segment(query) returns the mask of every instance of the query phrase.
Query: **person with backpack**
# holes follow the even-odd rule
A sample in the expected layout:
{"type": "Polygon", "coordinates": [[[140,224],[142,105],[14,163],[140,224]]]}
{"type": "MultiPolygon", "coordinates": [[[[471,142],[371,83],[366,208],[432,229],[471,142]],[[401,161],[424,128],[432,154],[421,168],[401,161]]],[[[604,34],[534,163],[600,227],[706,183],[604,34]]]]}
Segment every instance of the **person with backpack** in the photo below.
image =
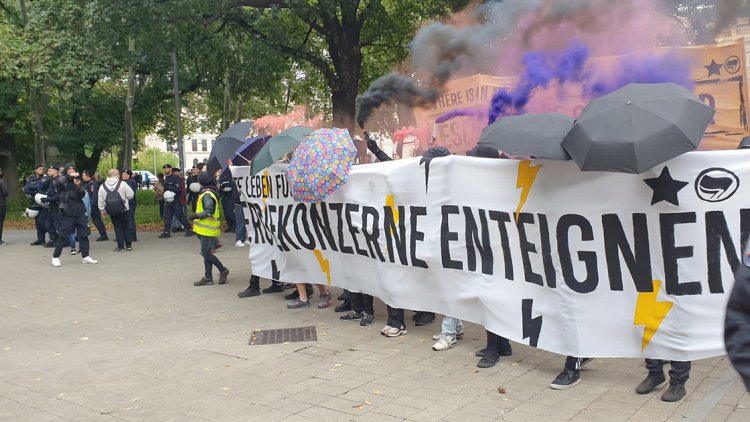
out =
{"type": "Polygon", "coordinates": [[[120,178],[120,172],[116,169],[111,169],[105,182],[101,186],[98,193],[98,207],[102,215],[109,215],[115,230],[115,235],[117,246],[114,250],[116,252],[132,251],[132,241],[129,228],[129,217],[128,212],[129,206],[129,202],[134,196],[134,191],[124,182],[120,178]]]}

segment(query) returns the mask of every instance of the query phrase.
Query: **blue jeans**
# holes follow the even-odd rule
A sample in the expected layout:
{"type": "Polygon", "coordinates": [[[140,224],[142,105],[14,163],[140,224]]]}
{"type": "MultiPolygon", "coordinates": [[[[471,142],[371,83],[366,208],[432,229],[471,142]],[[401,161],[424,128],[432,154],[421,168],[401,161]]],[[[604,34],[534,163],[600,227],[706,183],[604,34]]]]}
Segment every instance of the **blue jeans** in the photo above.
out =
{"type": "Polygon", "coordinates": [[[234,206],[234,214],[236,223],[235,227],[236,241],[241,241],[243,242],[247,240],[246,232],[245,219],[242,205],[236,204],[234,206]]]}
{"type": "Polygon", "coordinates": [[[464,333],[464,327],[462,321],[459,319],[445,315],[443,318],[441,331],[442,330],[443,335],[444,334],[456,337],[455,336],[459,333],[464,333]]]}

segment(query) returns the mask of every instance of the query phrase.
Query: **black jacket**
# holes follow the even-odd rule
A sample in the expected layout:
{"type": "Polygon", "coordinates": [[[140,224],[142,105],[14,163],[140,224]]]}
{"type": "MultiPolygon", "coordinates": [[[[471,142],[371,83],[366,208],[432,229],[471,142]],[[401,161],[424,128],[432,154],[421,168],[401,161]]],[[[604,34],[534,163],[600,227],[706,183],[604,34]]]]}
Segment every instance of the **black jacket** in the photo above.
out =
{"type": "Polygon", "coordinates": [[[174,174],[169,174],[171,175],[165,177],[164,183],[164,187],[165,191],[170,191],[175,193],[178,198],[182,191],[182,185],[183,181],[180,177],[174,174]]]}
{"type": "Polygon", "coordinates": [[[741,376],[749,392],[750,390],[750,269],[740,264],[735,272],[735,284],[728,302],[726,311],[724,336],[726,348],[730,359],[734,367],[741,376]]]}
{"type": "Polygon", "coordinates": [[[67,179],[59,192],[59,196],[60,208],[63,214],[67,216],[79,217],[86,214],[86,205],[84,204],[84,200],[86,192],[82,183],[77,187],[72,180],[67,179]]]}

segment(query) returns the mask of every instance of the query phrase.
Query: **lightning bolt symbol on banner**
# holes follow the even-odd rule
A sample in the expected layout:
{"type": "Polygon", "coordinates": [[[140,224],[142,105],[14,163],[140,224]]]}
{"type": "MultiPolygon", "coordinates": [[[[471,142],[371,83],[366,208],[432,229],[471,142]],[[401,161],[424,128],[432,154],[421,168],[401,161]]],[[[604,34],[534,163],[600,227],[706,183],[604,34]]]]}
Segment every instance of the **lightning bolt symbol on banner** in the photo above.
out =
{"type": "Polygon", "coordinates": [[[538,341],[542,327],[543,319],[541,315],[535,318],[532,318],[533,299],[522,299],[522,330],[523,338],[529,338],[529,345],[533,347],[537,347],[538,341]]]}
{"type": "MultiPolygon", "coordinates": [[[[399,218],[399,212],[396,206],[395,205],[395,199],[394,195],[386,195],[385,206],[391,208],[394,218],[394,223],[398,224],[399,218]]],[[[393,234],[393,228],[391,228],[391,234],[393,234]]]]}
{"type": "Polygon", "coordinates": [[[314,253],[320,266],[322,272],[326,274],[327,278],[327,283],[329,287],[331,284],[331,280],[329,260],[328,259],[324,259],[321,251],[315,248],[314,253]]]}
{"type": "Polygon", "coordinates": [[[267,203],[267,202],[269,195],[268,178],[269,174],[268,170],[264,170],[262,180],[262,190],[263,206],[263,210],[265,210],[267,203]]]}
{"type": "Polygon", "coordinates": [[[664,319],[671,309],[673,303],[668,301],[664,302],[657,301],[657,296],[661,286],[661,280],[653,280],[653,292],[642,292],[638,294],[635,310],[634,319],[634,325],[644,325],[644,330],[642,340],[642,353],[650,342],[664,319]]]}
{"type": "Polygon", "coordinates": [[[527,199],[530,190],[541,167],[541,164],[536,166],[531,167],[531,161],[527,160],[523,160],[518,164],[517,183],[517,189],[522,189],[521,194],[515,217],[517,223],[519,214],[527,199]]]}

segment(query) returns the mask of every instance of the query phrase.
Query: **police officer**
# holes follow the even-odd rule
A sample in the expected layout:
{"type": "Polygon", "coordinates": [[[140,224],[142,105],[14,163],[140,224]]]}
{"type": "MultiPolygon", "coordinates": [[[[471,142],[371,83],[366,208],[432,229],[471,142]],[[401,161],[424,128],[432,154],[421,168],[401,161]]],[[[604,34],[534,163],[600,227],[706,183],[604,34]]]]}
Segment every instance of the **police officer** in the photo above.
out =
{"type": "Polygon", "coordinates": [[[47,171],[47,175],[43,181],[41,187],[42,192],[46,194],[46,198],[42,198],[42,202],[49,205],[48,212],[45,221],[45,227],[50,239],[44,246],[50,248],[54,248],[58,240],[59,224],[59,216],[58,209],[60,182],[58,179],[61,173],[54,166],[50,166],[47,171]]]}
{"type": "Polygon", "coordinates": [[[98,207],[98,193],[101,183],[91,177],[91,171],[85,170],[82,174],[82,179],[84,183],[84,189],[88,192],[90,201],[91,219],[99,233],[99,237],[95,241],[104,241],[108,240],[108,236],[106,232],[106,227],[101,217],[101,213],[98,207]]]}
{"type": "Polygon", "coordinates": [[[221,174],[219,180],[219,187],[221,191],[221,202],[223,213],[227,222],[227,228],[225,231],[226,233],[235,232],[236,228],[236,222],[234,210],[234,205],[239,194],[238,190],[234,181],[233,176],[228,166],[221,174]]]}
{"type": "Polygon", "coordinates": [[[219,284],[225,284],[229,275],[229,271],[213,253],[216,239],[221,236],[219,204],[213,178],[210,174],[204,173],[199,173],[198,179],[202,189],[198,197],[196,208],[196,214],[191,215],[189,219],[193,221],[193,231],[197,234],[200,241],[200,252],[204,259],[204,275],[200,280],[195,282],[194,286],[213,285],[212,270],[214,266],[219,270],[219,284]]]}
{"type": "Polygon", "coordinates": [[[44,167],[41,163],[34,166],[34,172],[26,181],[23,188],[23,192],[31,198],[30,209],[38,210],[39,214],[35,218],[35,223],[37,235],[37,240],[29,244],[33,246],[44,245],[47,231],[46,228],[46,221],[48,213],[48,210],[44,207],[39,206],[34,200],[34,196],[39,193],[44,193],[40,190],[45,177],[44,171],[44,167]]]}
{"type": "Polygon", "coordinates": [[[65,176],[61,176],[55,181],[58,198],[58,211],[60,215],[60,229],[51,264],[54,268],[62,265],[60,258],[61,253],[68,241],[69,234],[77,234],[83,264],[97,264],[98,262],[89,255],[89,242],[88,238],[90,231],[86,214],[86,206],[84,202],[86,194],[80,174],[75,171],[75,167],[69,166],[65,176]]]}
{"type": "Polygon", "coordinates": [[[174,216],[181,222],[186,229],[185,237],[189,237],[193,235],[193,231],[189,229],[189,223],[184,214],[180,199],[183,189],[183,180],[172,172],[172,166],[166,163],[163,167],[165,176],[164,183],[164,188],[165,192],[172,192],[174,195],[174,200],[170,202],[165,201],[164,205],[165,209],[165,219],[164,230],[162,234],[157,237],[162,238],[167,238],[171,237],[171,229],[174,216]]]}

